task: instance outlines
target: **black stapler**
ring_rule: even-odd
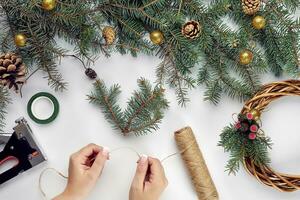
[[[0,143],[5,144],[4,148],[0,154],[0,166],[9,160],[15,160],[17,164],[11,168],[4,172],[0,174],[0,185],[9,180],[15,177],[19,174],[30,169],[39,164],[47,160],[40,147],[38,145],[35,139],[31,129],[24,118],[19,118],[21,119],[16,120],[17,125],[13,128],[14,132],[11,134],[0,134]]]

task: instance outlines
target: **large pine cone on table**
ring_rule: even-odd
[[[27,71],[26,67],[21,58],[14,53],[3,53],[5,54],[0,54],[0,85],[5,86],[3,87],[7,86],[9,89],[13,88],[17,93],[19,90],[19,86],[24,84],[25,83]]]

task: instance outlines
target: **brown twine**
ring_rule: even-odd
[[[68,179],[68,176],[65,175],[54,168],[45,168],[41,173],[39,177],[38,187],[44,199],[48,200],[49,199],[46,194],[43,188],[42,187],[42,179],[44,175],[47,171],[53,171],[58,175],[63,178]],[[189,145],[187,145],[185,149],[180,150],[180,151],[169,155],[162,159],[161,158],[161,163],[163,163],[170,158],[174,157],[175,156],[183,153],[193,146],[195,142],[196,144],[196,140]],[[116,151],[123,150],[121,149],[126,149],[131,151],[135,153],[139,159],[140,157],[141,159],[141,154],[133,148],[129,147],[118,147],[120,148],[116,148],[110,151],[110,155],[111,154]]]
[[[256,93],[251,99],[246,102],[241,112],[243,114],[245,114],[251,110],[255,109],[262,113],[271,102],[285,96],[300,96],[300,80],[289,80],[285,81],[279,82],[274,82],[263,86],[261,90]],[[264,165],[259,165],[255,164],[251,158],[244,158],[244,165],[248,173],[253,176],[262,183],[266,185],[277,189],[283,192],[292,192],[300,189],[300,175],[292,175],[280,173],[275,171],[268,166]]]
[[[219,199],[217,190],[213,181],[211,177],[203,156],[198,145],[195,137],[191,128],[190,127],[186,127],[175,132],[175,139],[179,150],[184,150],[181,155],[183,160],[187,167],[199,199],[204,200],[217,200]]]

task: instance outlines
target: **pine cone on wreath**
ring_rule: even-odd
[[[183,35],[187,38],[192,39],[199,37],[200,34],[202,30],[202,28],[199,22],[195,21],[188,21],[188,22],[184,24],[181,31]]]
[[[243,12],[248,15],[253,15],[258,11],[259,11],[261,3],[261,0],[242,0],[242,4]]]
[[[27,71],[26,67],[21,58],[14,53],[6,53],[4,54],[0,54],[0,85],[5,86],[6,86],[10,89],[13,88],[17,93],[19,89],[19,85],[23,85],[25,83]]]

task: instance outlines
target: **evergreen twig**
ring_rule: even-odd
[[[125,136],[126,136],[132,133],[136,135],[143,135],[149,132],[154,131],[158,129],[158,125],[161,121],[163,117],[164,110],[168,108],[168,103],[164,96],[164,90],[159,86],[152,87],[148,81],[142,78],[138,79],[139,90],[134,92],[133,96],[129,99],[127,107],[124,111],[117,104],[117,99],[120,93],[121,93],[119,85],[114,85],[109,89],[107,88],[102,80],[97,80],[94,84],[94,90],[88,97],[89,101],[96,104],[100,106],[103,113],[104,113],[105,117],[112,125],[115,129],[120,131]]]

